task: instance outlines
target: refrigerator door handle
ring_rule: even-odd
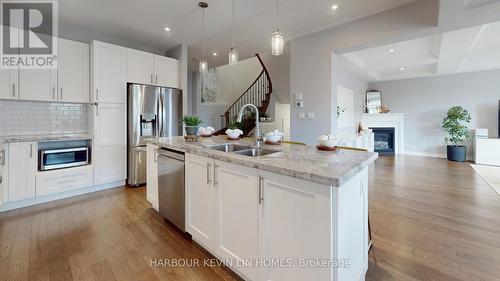
[[[158,112],[158,118],[159,124],[158,122],[159,128],[159,137],[164,137],[164,98],[162,94],[159,95]]]

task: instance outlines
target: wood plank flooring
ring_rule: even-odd
[[[442,159],[406,156],[402,157],[381,157],[370,170],[370,217],[372,225],[374,248],[370,255],[370,262],[367,280],[461,280],[465,281],[484,280],[500,280],[500,198],[472,169],[468,164],[448,162]],[[202,260],[211,257],[169,225],[151,208],[145,199],[145,189],[118,188],[97,193],[62,200],[0,214],[0,280],[87,280],[91,281],[116,280],[237,280],[234,274],[223,268],[205,267],[158,267],[150,265],[151,259],[180,258]]]

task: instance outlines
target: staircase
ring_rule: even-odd
[[[263,69],[255,80],[248,88],[221,116],[223,128],[215,133],[218,135],[225,134],[226,129],[231,123],[235,122],[242,107],[247,104],[254,104],[259,110],[259,114],[266,113],[271,99],[272,89],[272,84],[269,73],[267,69],[259,55],[260,54],[255,54],[259,61]],[[243,130],[243,136],[247,136],[255,127],[255,119],[246,121]]]

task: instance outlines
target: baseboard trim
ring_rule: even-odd
[[[403,155],[404,154],[406,155],[421,156],[425,157],[442,158],[447,158],[446,154],[438,153],[428,153],[424,152],[410,151],[404,151]]]
[[[7,202],[0,206],[0,213],[7,211],[26,207],[49,202],[53,201],[67,198],[80,195],[91,193],[113,188],[119,187],[125,185],[125,181],[122,180],[100,185],[82,188],[60,193],[47,195],[42,196],[18,201],[11,202]]]

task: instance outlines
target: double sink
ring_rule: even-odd
[[[276,150],[263,148],[258,148],[250,146],[238,144],[219,144],[221,145],[216,145],[208,147],[209,149],[216,150],[224,152],[233,153],[246,156],[254,157],[259,156],[263,156],[275,153],[281,152],[280,150]]]

